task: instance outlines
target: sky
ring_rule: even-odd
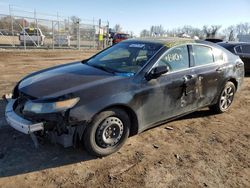
[[[9,4],[10,4],[15,13],[22,14],[19,10],[33,11],[34,9],[38,12],[56,15],[57,13],[62,16],[69,17],[73,15],[80,17],[83,20],[101,19],[104,21],[109,21],[111,28],[116,24],[120,24],[124,31],[132,31],[139,36],[140,31],[144,29],[148,29],[153,25],[161,25],[166,29],[171,29],[180,27],[186,25],[202,28],[203,25],[220,25],[224,28],[228,26],[240,23],[250,22],[250,0],[39,0],[0,0],[0,14],[7,13],[9,12]]]

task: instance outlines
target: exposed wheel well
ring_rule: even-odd
[[[237,91],[238,85],[238,84],[235,78],[231,78],[227,81],[231,81],[230,82],[234,83],[236,89]]]
[[[102,111],[114,108],[117,108],[123,110],[128,114],[131,121],[130,134],[129,136],[133,136],[137,134],[138,132],[138,119],[136,114],[130,107],[123,105],[112,105],[114,106],[110,106],[102,110]]]

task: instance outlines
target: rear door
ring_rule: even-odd
[[[192,45],[192,51],[194,61],[194,65],[191,65],[194,67],[196,75],[197,75],[198,83],[197,91],[199,94],[198,107],[201,107],[206,106],[212,103],[216,96],[220,93],[222,86],[224,82],[224,74],[226,70],[226,66],[223,60],[223,54],[220,49],[215,49],[209,46],[197,44],[193,44],[195,45]]]
[[[168,66],[170,71],[156,79],[153,79],[149,81],[145,81],[142,85],[143,90],[140,95],[143,102],[142,106],[143,110],[144,125],[150,125],[154,123],[174,117],[197,108],[197,104],[196,101],[197,97],[196,93],[197,81],[197,77],[194,71],[190,66],[190,62],[189,49],[187,45],[183,45],[169,49],[156,63],[153,67],[164,65]]]

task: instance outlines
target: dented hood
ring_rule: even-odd
[[[51,68],[34,73],[24,78],[19,84],[18,89],[23,93],[32,97],[37,98],[52,98],[61,96],[66,94],[73,93],[80,90],[91,87],[95,87],[106,82],[111,82],[118,79],[122,79],[122,77],[113,75],[114,74],[83,64],[79,62],[63,65]]]

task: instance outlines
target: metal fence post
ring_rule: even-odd
[[[54,22],[52,20],[52,48],[54,51]]]
[[[96,46],[96,34],[95,25],[95,21],[93,17],[93,47],[95,50]]]
[[[40,43],[39,39],[40,39],[39,35],[38,26],[38,21],[36,17],[36,9],[34,9],[34,17],[35,23],[36,27],[35,25],[37,32],[37,45],[38,47]]]
[[[98,50],[100,50],[102,45],[101,44],[100,38],[101,32],[100,34],[101,28],[101,19],[99,19],[98,30]]]
[[[78,20],[78,50],[80,50],[80,20]]]
[[[12,13],[11,5],[9,5],[9,12],[11,20],[11,26],[12,40],[12,45],[16,46],[15,45],[14,40],[14,24],[13,26],[14,23],[13,18],[14,20]]]
[[[23,28],[21,29],[23,29],[24,43],[24,48],[26,51],[26,35],[25,24],[24,17],[22,21],[23,21]]]
[[[106,47],[110,46],[109,45],[109,21],[107,21],[107,28],[106,41]]]

